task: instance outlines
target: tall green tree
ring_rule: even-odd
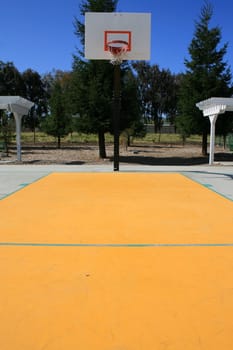
[[[151,112],[151,77],[150,65],[148,62],[144,61],[133,62],[133,67],[136,73],[137,83],[138,87],[138,91],[141,107],[142,115],[145,123],[149,122],[150,121],[152,117]]]
[[[73,90],[77,92],[76,98],[73,102],[74,109],[73,110],[73,114],[79,114],[79,118],[77,120],[76,125],[79,131],[90,133],[98,133],[99,153],[100,158],[106,158],[105,139],[105,133],[110,131],[111,125],[112,103],[112,90],[113,90],[111,77],[113,76],[112,66],[107,62],[95,61],[91,61],[87,63],[80,64],[75,68],[74,77],[78,80],[79,87],[75,81],[76,88]]]
[[[74,108],[72,113],[80,116],[76,120],[76,125],[80,131],[98,133],[99,147],[99,154],[100,158],[106,158],[105,139],[105,132],[112,132],[113,96],[113,90],[114,68],[109,61],[101,60],[95,60],[87,61],[83,59],[84,45],[84,39],[85,27],[83,22],[76,18],[75,21],[75,32],[82,44],[82,48],[74,58],[73,69],[73,91],[72,104]],[[133,88],[133,78],[130,65],[125,61],[121,66],[121,85],[122,89],[121,108],[121,115],[125,117],[124,122],[121,116],[121,129],[134,127],[138,129],[141,124],[137,122],[140,118],[140,110],[138,107],[138,98],[137,89]],[[81,16],[84,16],[85,12],[115,12],[118,0],[86,0],[81,3],[80,10]]]
[[[61,79],[57,79],[54,83],[52,90],[51,95],[49,102],[50,111],[48,115],[45,119],[42,125],[42,129],[48,134],[54,136],[57,140],[57,147],[60,148],[61,146],[61,140],[64,136],[68,135],[71,131],[72,122],[71,115],[67,113],[65,106],[66,105],[65,100],[65,95]]]
[[[35,104],[31,109],[28,115],[24,119],[24,125],[28,127],[32,130],[35,130],[35,127],[39,125],[41,117],[46,115],[48,111],[48,95],[46,90],[45,85],[39,73],[30,69],[28,69],[22,73],[22,77],[24,82],[25,90],[24,97],[31,101],[35,103]]]
[[[220,47],[221,41],[221,29],[217,26],[210,29],[210,22],[213,15],[213,6],[208,2],[205,3],[201,10],[199,20],[196,22],[194,36],[189,47],[190,60],[185,59],[186,72],[183,77],[180,90],[179,105],[179,116],[177,119],[177,125],[181,132],[188,134],[197,133],[202,135],[202,151],[203,155],[207,155],[207,137],[209,129],[209,123],[208,118],[203,118],[202,112],[196,107],[196,103],[202,100],[212,97],[228,97],[232,94],[231,83],[231,75],[230,68],[224,60],[224,57],[227,51],[227,43]]]
[[[117,7],[118,1],[119,0],[82,0],[82,1],[79,7],[80,11],[80,16],[84,17],[86,12],[115,12]],[[82,48],[79,52],[79,54],[83,56],[84,51],[85,39],[85,26],[83,20],[79,20],[78,17],[75,17],[74,22],[75,31],[75,35],[79,38]]]
[[[145,132],[144,119],[143,120],[139,94],[137,80],[131,69],[126,68],[126,71],[123,71],[122,88],[121,107],[120,126],[120,130],[127,137],[127,146],[130,146],[130,138],[136,136],[144,136]]]
[[[113,75],[113,68],[108,62],[99,60],[86,61],[83,59],[84,53],[84,49],[85,27],[83,17],[84,19],[85,12],[115,12],[118,0],[82,0],[80,7],[80,13],[82,20],[75,18],[74,27],[75,25],[75,32],[82,46],[82,49],[78,51],[78,54],[74,56],[74,65],[73,63],[74,76],[82,86],[76,90],[80,94],[77,98],[78,109],[73,113],[79,113],[80,117],[78,123],[79,130],[87,132],[94,132],[98,134],[99,146],[99,154],[100,158],[106,158],[105,139],[105,133],[110,130],[111,122],[110,118],[111,114],[111,105],[113,85],[112,79]]]
[[[0,110],[0,141],[2,141],[2,146],[5,152],[6,156],[9,156],[9,148],[11,140],[13,135],[14,125],[14,119],[13,114],[3,110]]]
[[[23,79],[21,74],[18,70],[14,65],[13,62],[9,62],[3,63],[5,62],[0,61],[0,95],[11,95],[15,96],[19,95],[20,96],[24,96],[25,94],[25,87]]]
[[[154,124],[154,128],[155,132],[159,131],[162,125],[163,121],[164,114],[172,120],[176,112],[177,98],[177,89],[176,78],[169,70],[163,69],[161,70],[158,65],[149,65],[149,63],[143,61],[141,62],[137,62],[134,64],[134,68],[137,74],[138,82],[138,87],[144,116],[146,121],[148,120],[153,120]]]

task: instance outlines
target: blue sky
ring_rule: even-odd
[[[80,0],[10,0],[1,2],[0,41],[0,60],[4,62],[12,61],[20,72],[30,68],[42,74],[50,72],[54,69],[71,70],[72,57],[80,43],[74,33],[73,21],[75,16],[79,18],[79,8]],[[151,64],[158,64],[160,68],[170,69],[172,73],[185,72],[184,58],[188,58],[188,47],[193,37],[195,26],[195,22],[199,17],[204,0],[118,0],[118,12],[150,12],[152,16],[151,41]],[[225,58],[233,70],[233,23],[232,19],[233,7],[233,0],[210,0],[214,8],[214,12],[210,27],[218,25],[222,31],[222,44],[228,42],[228,52]]]

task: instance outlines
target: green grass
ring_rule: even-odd
[[[131,138],[131,144],[137,145],[141,143],[145,144],[182,144],[182,137],[178,134],[161,134],[149,133],[144,137],[139,137]],[[75,144],[98,144],[98,136],[95,134],[87,134],[74,132],[70,134],[62,139],[62,143]],[[52,144],[56,144],[56,139],[53,137],[42,132],[35,132],[35,145],[46,144],[50,143]],[[25,131],[21,133],[21,137],[22,143],[27,144],[34,144],[34,133],[29,131],[25,132]],[[186,144],[201,144],[201,136],[197,135],[192,135],[186,140]],[[113,143],[113,136],[106,132],[105,137],[106,143]],[[15,137],[13,137],[12,142],[15,143]]]
[[[93,134],[84,134],[73,132],[75,133],[70,134],[62,139],[62,142],[69,143],[93,143],[98,142],[98,140],[97,135]],[[56,143],[56,138],[45,133],[41,132],[36,132],[35,135],[35,142],[36,144],[41,143]],[[22,131],[21,136],[22,143],[34,143],[34,133],[32,132],[23,132]]]
[[[160,144],[158,143],[165,144],[182,144],[182,139],[180,134],[161,134],[149,133],[143,138],[135,138],[133,142],[136,143],[141,143],[141,142],[145,143],[149,143]],[[186,139],[186,143],[188,144],[192,143],[199,144],[201,143],[201,136],[197,135],[192,135]]]

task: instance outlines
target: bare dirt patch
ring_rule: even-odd
[[[123,147],[120,148],[120,162],[128,164],[161,165],[187,165],[208,163],[208,156],[205,157],[201,155],[201,149],[200,145],[166,145],[162,144],[154,145],[136,144],[127,148]],[[65,164],[69,165],[88,164],[105,164],[112,161],[113,157],[113,145],[106,145],[107,159],[100,159],[97,145],[86,144],[88,145],[76,145],[78,146],[63,145],[61,149],[57,149],[50,145],[38,146],[40,145],[24,145],[22,148],[22,164]],[[216,161],[233,161],[233,153],[229,151],[225,150],[221,147],[216,147],[215,158]],[[7,158],[4,154],[0,155],[1,162],[12,164],[16,164],[16,150],[12,148]]]

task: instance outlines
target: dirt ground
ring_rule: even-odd
[[[136,144],[127,148],[123,147],[120,147],[120,162],[128,164],[161,165],[182,165],[203,164],[208,163],[208,156],[205,157],[201,155],[201,149],[200,145],[169,145],[159,144],[155,145]],[[113,145],[107,145],[106,147],[107,159],[99,159],[98,145],[85,144],[87,145],[75,145],[77,146],[62,145],[61,149],[57,149],[52,146],[22,145],[22,164],[65,164],[69,165],[88,164],[105,164],[113,160]],[[216,146],[215,151],[215,161],[233,161],[233,153],[220,147]],[[0,159],[1,163],[16,164],[16,149],[12,148],[8,157],[2,153],[0,153]]]

